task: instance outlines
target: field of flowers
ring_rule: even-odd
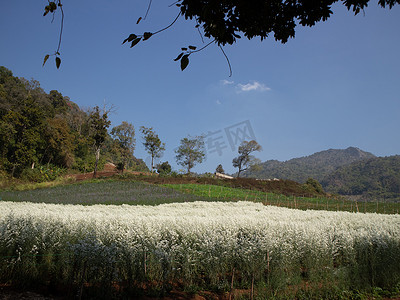
[[[156,206],[102,205],[86,206],[0,201],[0,282],[26,286],[42,284],[52,287],[62,287],[72,292],[71,296],[88,297],[94,293],[98,297],[109,298],[116,295],[137,295],[144,292],[160,295],[176,288],[191,292],[207,290],[229,293],[234,289],[247,289],[252,297],[284,297],[327,298],[344,297],[352,291],[369,291],[374,287],[392,291],[400,288],[400,216],[320,211],[305,211],[269,206],[251,202],[197,202],[164,204]]]

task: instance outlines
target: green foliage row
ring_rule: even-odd
[[[186,175],[176,176],[172,171],[171,176],[167,176],[153,177],[155,176],[135,178],[131,178],[135,180],[140,180],[156,184],[182,184],[189,183],[206,184],[222,186],[267,192],[271,192],[277,194],[281,194],[293,196],[303,196],[318,197],[322,195],[327,195],[323,192],[317,191],[316,186],[320,185],[316,180],[314,184],[307,183],[302,184],[289,180],[258,180],[250,178],[242,178],[224,179],[216,178],[214,174],[207,173],[197,176],[188,176]],[[311,179],[309,180],[313,181],[315,180]]]
[[[136,205],[157,205],[167,203],[203,201],[210,201],[208,198],[195,195],[188,195],[170,188],[155,185],[141,182],[106,180],[96,179],[90,181],[39,189],[18,191],[0,191],[0,200],[4,201],[25,202],[64,204],[78,204],[83,205],[106,204],[119,205],[123,204]]]
[[[202,184],[164,184],[164,186],[172,188],[184,193],[191,194],[211,199],[214,201],[248,201],[261,202],[267,205],[271,205],[306,210],[317,210],[340,211],[377,213],[390,214],[395,214],[399,213],[400,207],[400,203],[385,203],[381,204],[374,202],[359,202],[348,200],[344,198],[339,198],[327,197],[323,195],[313,197],[299,196],[292,196],[267,192],[222,186]]]

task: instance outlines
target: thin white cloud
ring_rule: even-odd
[[[221,84],[224,85],[229,85],[234,84],[234,81],[229,81],[225,79],[223,80],[221,80]]]
[[[270,91],[271,89],[264,84],[256,81],[251,82],[253,83],[243,84],[238,84],[237,87],[238,88],[240,92],[258,91],[262,92],[266,91]]]

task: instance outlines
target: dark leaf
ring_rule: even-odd
[[[177,61],[182,58],[182,57],[184,53],[182,53],[184,52],[180,53],[176,59],[173,60],[176,61]]]
[[[57,7],[55,2],[51,2],[49,4],[50,10],[52,13],[55,9],[56,10]]]
[[[194,46],[188,46],[190,50],[196,50],[196,47]]]
[[[125,42],[130,42],[137,38],[138,37],[134,34],[130,34],[129,37],[124,40],[122,44],[127,43]]]
[[[150,38],[153,34],[154,33],[149,32],[145,32],[143,35],[143,40],[146,40]]]
[[[56,62],[56,66],[58,70],[59,68],[61,63],[61,59],[58,57],[57,56],[55,60]]]
[[[242,37],[240,35],[233,33],[234,37],[240,39]]]
[[[128,38],[128,42],[130,42],[137,38],[137,35],[133,34],[130,34]]]
[[[181,60],[181,69],[182,71],[188,66],[189,62],[189,55],[184,55]]]
[[[49,57],[49,54],[48,54],[44,57],[43,66],[44,66]]]
[[[130,45],[131,49],[133,47],[140,42],[141,38],[137,38],[133,40],[131,46]]]
[[[199,28],[200,26],[198,23],[196,26],[195,24],[195,28]]]
[[[139,17],[136,23],[136,24],[140,24],[139,23],[142,19],[142,17]]]
[[[187,51],[189,49],[185,48],[181,48],[182,51]]]

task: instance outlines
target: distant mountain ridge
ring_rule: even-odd
[[[323,178],[340,167],[359,161],[377,157],[371,153],[367,152],[355,147],[349,147],[346,149],[331,149],[315,153],[309,156],[291,159],[283,162],[276,160],[271,160],[261,163],[259,169],[246,171],[243,175],[243,177],[249,177],[263,179],[275,178],[288,179],[303,183],[310,177],[322,182]]]

